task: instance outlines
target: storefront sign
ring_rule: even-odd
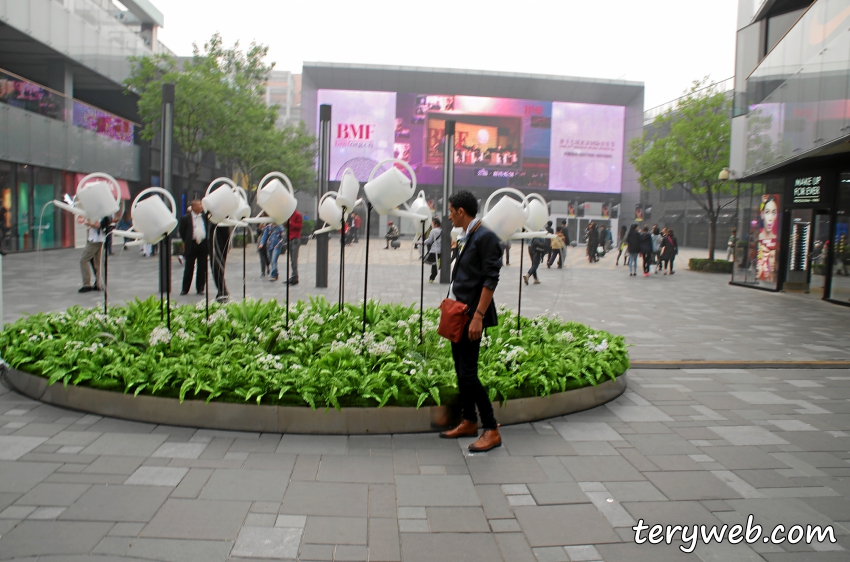
[[[822,184],[822,176],[806,176],[808,177],[796,178],[793,181],[792,204],[812,204],[821,202]]]

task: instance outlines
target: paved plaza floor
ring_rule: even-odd
[[[850,561],[850,369],[753,369],[631,369],[626,394],[607,405],[569,416],[502,428],[504,446],[486,454],[468,454],[469,439],[446,441],[433,434],[398,434],[390,436],[318,436],[245,433],[153,425],[88,415],[41,404],[0,386],[0,560],[92,562],[131,561],[317,560],[426,561],[703,561]],[[608,256],[591,266],[573,249],[565,269],[541,269],[541,285],[523,286],[522,314],[556,311],[564,317],[626,335],[634,360],[814,361],[850,359],[850,310],[806,295],[775,294],[729,286],[727,276],[687,272],[685,250],[676,276],[631,277]],[[99,294],[79,294],[78,249],[4,257],[4,322],[25,313],[98,303]],[[383,240],[370,249],[369,294],[387,302],[418,302],[418,266],[408,240],[399,251],[383,250]],[[756,542],[698,544],[691,555],[680,551],[681,533],[669,544],[635,544],[633,525],[746,525],[749,514],[763,532]],[[156,260],[128,251],[110,262],[110,294],[114,303],[157,291]],[[313,242],[303,249],[301,282],[292,298],[321,294],[336,300],[338,251],[332,251],[329,288],[316,290]],[[786,534],[794,525],[831,527],[836,542],[765,543],[762,537],[782,524]],[[256,254],[248,254],[247,296],[284,299],[284,285],[259,278]],[[347,249],[346,299],[362,299],[363,243]],[[516,308],[520,261],[516,254],[495,297]],[[241,297],[241,251],[234,252],[227,265],[231,296]],[[425,303],[434,307],[446,292],[446,286],[425,284]],[[175,300],[192,304],[200,298],[191,294]],[[175,261],[175,281],[183,273]]]

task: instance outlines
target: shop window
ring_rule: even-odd
[[[829,299],[844,302],[850,302],[850,174],[841,174],[839,183],[838,204],[835,217],[834,253]]]

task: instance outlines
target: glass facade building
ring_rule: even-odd
[[[837,303],[850,304],[848,225],[850,209],[850,65],[850,0],[740,0],[736,57],[736,72],[730,171],[738,183],[737,233],[732,283],[766,290],[807,292]]]

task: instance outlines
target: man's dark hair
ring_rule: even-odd
[[[441,225],[441,222],[439,218],[435,217],[432,220],[434,224],[438,227],[442,226]]]
[[[474,217],[478,214],[478,203],[473,194],[466,190],[462,190],[452,194],[449,198],[449,202],[456,210],[463,209],[469,216]]]

